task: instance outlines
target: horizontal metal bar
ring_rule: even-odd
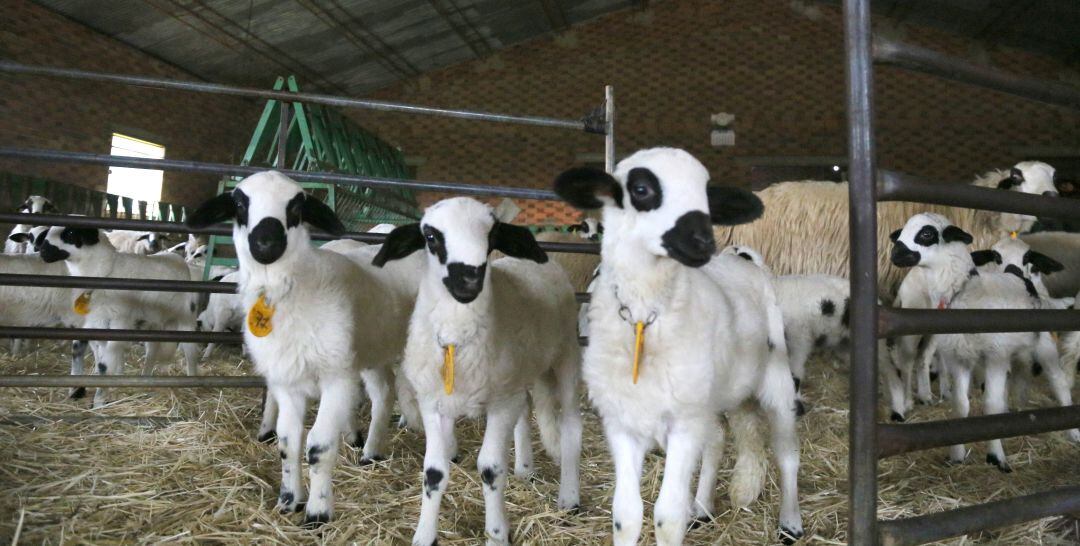
[[[235,293],[237,284],[230,282],[204,281],[183,281],[152,279],[139,279],[96,277],[8,274],[0,273],[0,285],[17,286],[50,287],[100,289],[182,292],[217,293]]]
[[[1080,200],[1036,195],[1013,191],[1007,191],[964,184],[951,184],[931,183],[910,175],[886,170],[879,170],[877,179],[879,201],[904,201],[1016,213],[1042,217],[1069,219],[1080,217]]]
[[[232,228],[228,223],[198,229],[192,228],[183,223],[145,220],[114,219],[83,216],[65,215],[35,214],[32,218],[36,225],[79,227],[86,227],[104,229],[119,229],[173,233],[193,233],[232,236]],[[592,242],[573,243],[561,242],[539,242],[539,246],[546,251],[557,252],[600,254],[600,244]],[[337,237],[321,231],[311,230],[311,238],[317,240],[347,239],[372,244],[382,244],[387,235],[379,233],[357,232],[349,232]],[[7,212],[0,212],[0,223],[22,223],[28,220],[27,215],[23,213]]]
[[[945,310],[903,309],[880,307],[878,315],[878,338],[884,338],[911,335],[966,333],[1068,331],[1080,331],[1080,310],[1053,310],[949,309]]]
[[[1014,498],[905,519],[877,522],[881,546],[905,546],[930,543],[975,532],[1014,525],[1053,516],[1080,512],[1080,486],[1071,486]]]
[[[184,418],[177,417],[133,416],[90,415],[82,414],[46,415],[34,415],[23,414],[19,415],[12,415],[0,416],[0,424],[18,426],[31,426],[50,425],[60,423],[71,424],[94,423],[118,423],[149,428],[162,428],[172,424],[189,420]]]
[[[44,149],[0,147],[0,157],[35,160],[171,171],[190,172],[212,175],[244,177],[271,169],[265,167],[224,164],[171,159],[156,159]],[[364,186],[376,188],[404,188],[416,191],[449,192],[463,195],[504,197],[526,199],[561,200],[553,191],[522,188],[442,182],[422,181],[375,177],[344,173],[319,172],[282,169],[280,172],[297,181],[319,182],[350,186]]]
[[[0,387],[67,387],[71,388],[86,387],[96,388],[101,387],[188,388],[254,388],[265,387],[264,378],[257,376],[157,376],[121,375],[0,375]]]
[[[874,36],[873,53],[875,61],[963,83],[971,84],[1049,104],[1080,109],[1080,88],[1053,81],[1022,77],[994,68],[977,64],[928,49],[878,36]]]
[[[877,429],[879,459],[906,453],[964,443],[984,441],[1063,430],[1080,427],[1080,405],[1023,411],[958,419],[939,420],[930,422],[905,424],[878,424]]]
[[[146,87],[284,101],[326,105],[337,107],[432,115],[473,120],[570,129],[586,131],[585,120],[573,120],[547,117],[514,115],[455,109],[438,108],[314,93],[299,93],[152,77],[88,71],[56,67],[27,65],[8,61],[0,61],[0,71],[21,74],[97,81]]]
[[[229,332],[175,331],[153,330],[107,329],[63,328],[29,327],[0,326],[0,338],[75,340],[100,340],[141,342],[146,341],[202,343],[208,342],[221,343],[242,343],[242,334]]]

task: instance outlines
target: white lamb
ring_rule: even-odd
[[[613,176],[595,169],[582,168],[565,171],[554,183],[557,194],[582,210],[602,208],[605,231],[601,253],[601,271],[589,310],[590,340],[584,355],[583,374],[594,406],[601,416],[615,467],[616,481],[612,513],[615,545],[637,544],[644,510],[639,488],[643,459],[650,447],[659,444],[666,452],[664,476],[654,514],[656,540],[660,545],[681,544],[692,511],[690,484],[700,461],[701,469],[694,515],[709,514],[722,436],[718,415],[724,412],[742,413],[746,402],[756,401],[765,409],[771,423],[773,446],[780,472],[780,533],[786,542],[803,535],[797,490],[799,447],[795,426],[796,396],[788,365],[782,318],[767,273],[735,256],[716,256],[712,225],[749,222],[761,215],[762,202],[746,190],[707,186],[708,170],[683,149],[657,148],[637,152],[618,163]],[[732,495],[748,503],[759,490],[764,477],[743,475],[744,470],[764,468],[760,463],[737,461],[731,491],[741,490],[751,482],[752,495]],[[752,435],[739,433],[735,440],[748,441]],[[760,456],[761,449],[739,453]]]
[[[172,254],[156,256],[142,256],[120,253],[98,229],[57,226],[50,229],[41,246],[41,258],[48,263],[63,261],[72,276],[148,279],[189,280],[188,270],[180,258]],[[194,293],[124,290],[80,290],[76,301],[84,315],[85,328],[137,329],[194,331],[196,319]],[[122,341],[90,342],[96,358],[98,373],[116,375],[123,374],[124,358],[129,342]],[[158,361],[168,359],[175,353],[177,343],[147,341],[143,375],[151,375]],[[197,346],[193,343],[181,343],[188,375],[197,375]],[[95,394],[94,407],[100,407],[107,402],[107,389],[98,388]],[[73,375],[81,375],[83,370],[72,367]]]
[[[30,232],[34,224],[16,224],[9,234],[8,238],[5,242],[4,253],[11,254],[17,254],[29,252],[29,245],[26,240],[18,237],[12,237],[18,234],[25,234]],[[36,195],[32,195],[23,202],[18,209],[19,213],[30,214],[37,214],[41,213],[50,214],[58,213],[57,209],[48,198]]]
[[[361,462],[383,459],[393,398],[392,367],[400,357],[407,331],[408,301],[386,287],[393,273],[312,246],[307,224],[339,236],[346,230],[328,206],[304,193],[299,184],[277,172],[267,170],[242,180],[235,189],[203,204],[186,222],[197,229],[232,218],[234,242],[240,266],[239,292],[247,317],[243,340],[259,374],[266,378],[269,394],[277,405],[276,431],[282,462],[282,483],[277,507],[286,514],[305,509],[304,526],[318,527],[333,518],[332,474],[343,432],[353,442],[357,435],[354,419],[362,376],[372,403],[372,416]],[[311,488],[310,496],[304,493],[300,459],[307,402],[313,398],[320,399],[317,417],[306,439]]]
[[[240,331],[243,326],[244,312],[241,306],[240,296],[236,294],[224,293],[212,293],[209,297],[207,307],[198,315],[198,323],[201,330],[211,332]],[[239,282],[240,275],[237,271],[228,274],[221,278],[219,282]],[[216,347],[216,343],[208,343],[202,355],[203,360],[208,359]]]
[[[161,251],[161,238],[157,233],[146,231],[118,230],[105,231],[106,235],[112,245],[118,252],[141,255],[147,255],[154,254]]]
[[[892,262],[899,267],[917,267],[923,270],[928,299],[939,308],[966,309],[1039,309],[1045,307],[1028,280],[1022,276],[1006,273],[978,273],[967,247],[973,238],[940,214],[922,213],[913,216],[893,239]],[[1047,333],[1020,333],[949,334],[933,336],[937,354],[946,364],[945,368],[952,376],[954,416],[967,417],[969,410],[968,392],[973,371],[981,369],[985,376],[984,413],[993,414],[1007,412],[1007,377],[1013,363],[1030,369],[1036,357],[1042,364],[1055,396],[1062,407],[1072,404],[1066,376],[1060,366],[1058,349]],[[1000,440],[991,440],[988,446],[987,462],[1006,472],[1010,471]],[[960,464],[966,457],[964,445],[951,447],[950,460]],[[1080,431],[1073,429],[1067,434],[1075,441],[1080,441]]]
[[[457,417],[486,415],[486,430],[477,462],[485,500],[487,544],[508,544],[511,530],[505,509],[508,440],[513,430],[515,445],[515,473],[532,473],[527,396],[531,389],[544,446],[561,466],[558,509],[576,509],[579,504],[578,464],[580,453],[581,419],[577,398],[579,354],[574,321],[576,305],[567,273],[550,261],[527,229],[496,221],[492,208],[468,197],[443,200],[427,209],[420,223],[399,227],[390,234],[373,263],[382,265],[427,247],[426,262],[411,322],[402,368],[418,399],[426,439],[424,495],[413,544],[426,546],[436,543],[439,506],[449,480],[449,466],[455,443],[453,429]],[[508,256],[493,260],[488,268],[488,254],[495,249]]]

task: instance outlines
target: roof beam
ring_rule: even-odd
[[[325,23],[328,27],[339,32],[360,51],[368,55],[374,55],[383,67],[400,78],[418,75],[420,71],[399,53],[373,33],[362,21],[352,15],[335,0],[330,3],[345,18],[341,19],[334,16],[328,9],[321,6],[314,0],[298,0],[296,1]],[[350,27],[354,27],[364,32],[367,36],[357,33]]]
[[[552,31],[560,32],[570,28],[567,20],[560,6],[558,5],[557,0],[539,0]]]
[[[440,17],[459,37],[473,53],[475,57],[480,58],[485,56],[491,53],[492,49],[481,34],[475,29],[464,15],[451,0],[446,0],[462,19],[470,28],[467,30],[452,20],[450,14],[445,7],[441,5],[442,0],[429,0],[430,5],[433,7]],[[473,37],[469,36],[468,30],[470,30],[477,36]]]

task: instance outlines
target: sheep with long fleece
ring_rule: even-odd
[[[978,273],[968,249],[973,237],[939,214],[921,213],[912,217],[893,238],[891,259],[897,267],[917,267],[925,270],[925,284],[928,299],[942,308],[965,309],[1039,309],[1045,306],[1031,285],[1021,274],[999,273]],[[933,337],[936,350],[952,377],[954,417],[967,417],[969,410],[968,392],[973,371],[980,368],[985,375],[984,414],[995,414],[1007,411],[1007,379],[1012,363],[1030,368],[1035,357],[1042,364],[1056,399],[1063,406],[1071,405],[1072,401],[1065,373],[1061,370],[1058,351],[1050,336],[1040,332],[1003,332],[979,334],[940,334]],[[1011,471],[999,439],[988,443],[987,462],[1006,472]],[[950,451],[950,461],[961,464],[966,457],[964,445],[953,445]],[[1080,441],[1080,430],[1072,429],[1067,433],[1071,440]]]
[[[576,509],[580,498],[578,471],[582,425],[577,396],[579,356],[574,320],[576,304],[566,272],[549,260],[527,229],[497,221],[490,207],[470,198],[451,198],[427,208],[420,223],[398,227],[389,236],[373,262],[379,266],[426,248],[426,260],[401,369],[416,393],[425,430],[424,495],[413,544],[427,546],[436,543],[439,506],[449,482],[449,465],[455,443],[453,429],[457,417],[486,415],[486,429],[477,462],[485,501],[485,529],[488,544],[509,544],[511,530],[505,509],[508,439],[513,430],[515,445],[515,472],[531,473],[527,395],[532,393],[544,447],[558,459],[561,469],[558,508]],[[490,252],[495,249],[506,256],[487,263]]]
[[[162,239],[157,233],[146,231],[120,230],[105,231],[106,235],[113,247],[119,252],[140,255],[147,255],[154,254],[161,251]]]
[[[18,237],[12,237],[18,234],[25,234],[30,232],[34,224],[18,224],[13,227],[5,243],[3,252],[9,254],[18,254],[28,252],[29,245],[27,241]],[[59,211],[48,198],[37,195],[31,195],[18,207],[18,212],[26,214],[37,214],[41,213],[50,214],[54,214]]]
[[[382,289],[388,273],[339,254],[313,247],[307,225],[339,235],[346,230],[332,210],[316,198],[307,195],[296,182],[273,170],[248,176],[231,191],[203,203],[186,221],[197,229],[225,220],[233,220],[233,238],[240,267],[239,294],[247,316],[244,343],[278,408],[275,430],[282,461],[282,479],[277,508],[284,514],[305,510],[303,525],[316,528],[333,518],[334,500],[331,480],[342,433],[355,439],[354,419],[362,373],[370,394],[374,388],[379,395],[372,397],[372,418],[363,450],[362,463],[384,458],[391,409],[393,405],[392,367],[400,357],[406,336],[408,308],[393,291]],[[307,496],[301,474],[301,449],[304,443],[304,416],[310,398],[320,399],[316,420],[306,438],[306,456],[309,467],[311,493]]]
[[[716,239],[723,244],[737,243],[750,246],[760,251],[777,275],[814,273],[843,276],[849,273],[849,209],[847,184],[819,181],[780,182],[755,193],[765,204],[765,213],[758,221],[740,226],[715,228]],[[1012,231],[1023,233],[1030,229],[1035,219],[1029,216],[904,202],[880,202],[878,206],[878,244],[879,298],[890,301],[905,273],[890,263],[888,254],[890,226],[900,225],[913,215],[923,211],[943,214],[953,219],[957,226],[972,234],[977,248],[985,248]],[[1037,162],[1022,162],[1009,171],[992,171],[977,178],[973,185],[1034,194],[1053,193],[1052,166]]]
[[[636,152],[618,164],[613,176],[594,168],[569,169],[555,180],[555,192],[578,209],[602,209],[605,232],[601,252],[601,270],[589,309],[590,341],[584,355],[583,374],[593,404],[601,416],[615,466],[616,480],[612,513],[615,545],[635,545],[641,532],[643,509],[640,486],[643,459],[650,446],[659,444],[666,452],[664,475],[654,514],[656,541],[661,545],[680,544],[691,513],[690,483],[700,461],[701,467],[696,503],[709,511],[719,449],[719,413],[741,414],[746,403],[758,401],[770,420],[774,451],[780,471],[780,535],[787,543],[803,534],[797,489],[799,447],[795,424],[796,396],[788,365],[782,315],[766,272],[737,256],[714,256],[716,248],[711,224],[739,224],[760,216],[762,202],[747,190],[706,186],[709,176],[704,166],[686,151],[669,148],[655,148]],[[731,490],[753,482],[760,491],[761,476],[743,476],[740,470],[763,467],[737,462]],[[746,442],[751,435],[739,433],[735,440]]]
[[[189,281],[189,273],[182,259],[174,254],[143,256],[118,252],[100,230],[94,228],[51,227],[41,245],[41,258],[48,263],[63,261],[72,276],[103,277]],[[85,328],[195,330],[196,324],[196,299],[194,294],[175,292],[120,290],[76,290],[79,294],[75,301],[76,312],[83,314]],[[123,373],[124,358],[129,342],[122,341],[90,342],[96,358],[98,374],[118,375]],[[157,362],[174,356],[177,344],[169,342],[146,342],[143,375],[151,375]],[[181,343],[188,376],[197,374],[197,344]],[[100,407],[107,402],[107,389],[100,388],[95,392],[94,407]],[[73,375],[81,375],[81,370],[73,370]]]

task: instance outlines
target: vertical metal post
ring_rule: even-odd
[[[613,87],[609,85],[605,87],[604,114],[605,112],[605,150],[604,155],[605,171],[609,173],[613,173],[615,161],[615,112],[613,92]]]
[[[850,258],[852,349],[850,362],[849,469],[849,504],[848,543],[859,545],[873,545],[878,543],[877,522],[877,384],[877,245],[875,169],[875,151],[873,139],[873,85],[870,13],[870,0],[844,0],[845,43],[847,56],[849,146]]]
[[[279,169],[286,169],[286,151],[290,122],[291,104],[283,101],[280,108],[280,122],[278,134],[277,155],[275,166]]]

